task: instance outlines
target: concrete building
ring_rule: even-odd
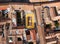
[[[59,3],[60,5],[60,2],[57,1],[57,2],[52,1],[54,2],[48,2],[51,0],[47,1],[49,0],[36,0],[38,1],[34,0],[27,0],[29,1],[25,0],[26,1],[22,0],[24,1],[20,0],[9,0],[4,2],[2,0],[1,2],[3,3],[0,3],[0,30],[1,28],[0,33],[0,39],[1,37],[0,42],[2,44],[51,44],[55,43],[56,44],[57,43],[58,44],[60,39],[59,40],[60,32],[60,26],[59,28],[60,24],[60,18],[59,14],[60,16],[60,10],[59,12],[60,8],[58,7],[60,7]]]
[[[36,21],[35,21],[34,8],[32,4],[28,4],[28,3],[14,3],[14,2],[13,3],[11,2],[11,3],[1,3],[1,6],[0,6],[1,8],[0,8],[0,13],[1,15],[0,14],[1,36],[0,37],[1,38],[1,41],[0,42],[1,44],[22,44],[25,43],[25,44],[36,44],[36,35],[38,34],[36,33],[36,29],[35,29],[36,27],[35,27]],[[29,14],[33,14],[33,16],[30,16]],[[28,22],[26,27],[26,22]],[[26,18],[27,15],[27,18]],[[32,17],[30,18],[30,17]],[[28,20],[30,20],[28,21]],[[33,25],[32,24],[33,23]],[[24,5],[25,4],[25,5]],[[29,15],[29,16],[28,15]],[[28,18],[28,19],[27,18]],[[27,19],[27,20],[26,19]],[[32,19],[33,19],[33,20]],[[32,21],[31,20],[32,20]],[[32,27],[33,26],[33,27]],[[24,33],[25,32],[25,33]]]

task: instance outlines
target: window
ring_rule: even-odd
[[[32,17],[28,17],[28,26],[32,26]]]
[[[45,24],[45,29],[49,28],[50,30],[51,28],[51,24],[47,24],[46,26]]]
[[[33,44],[33,42],[28,42],[28,44]]]
[[[19,30],[16,30],[16,34],[19,34],[20,33]]]
[[[25,17],[24,13],[25,15],[24,10],[20,11],[21,10],[14,10],[15,14],[14,13],[12,18],[13,26],[21,26],[25,25]]]
[[[34,28],[35,24],[34,26],[35,20],[35,18],[33,13],[27,13],[25,17],[26,17],[26,28],[30,29],[33,28]],[[29,12],[31,12],[30,10]]]
[[[15,10],[16,14],[17,26],[21,26],[22,24],[21,13],[19,10]]]
[[[0,36],[1,34],[3,38],[4,36],[4,25],[1,25],[0,28]]]
[[[6,12],[5,17],[8,18],[8,14]]]
[[[22,15],[22,24],[25,25],[25,11],[23,10],[21,11]]]
[[[2,37],[4,37],[4,33],[2,33]]]
[[[26,35],[30,35],[30,31],[28,30],[26,30]]]
[[[6,10],[2,10],[2,17],[8,18],[8,11]]]
[[[16,21],[16,16],[15,12],[12,16],[12,23],[13,27],[16,27],[17,26]]]
[[[43,17],[49,18],[51,21],[50,10],[49,6],[45,6],[44,9],[45,16]]]
[[[3,12],[6,10],[2,10],[2,17],[5,17],[5,13]]]
[[[10,31],[9,33],[11,36],[12,32],[12,31]]]
[[[9,39],[9,42],[13,42],[13,40],[11,36]]]
[[[52,32],[51,29],[51,24],[47,24],[46,26],[45,24],[45,30],[44,30],[46,34],[46,35],[50,35],[48,34]]]
[[[56,27],[60,26],[59,25],[58,21],[54,21]]]
[[[0,9],[0,17],[2,17],[2,11]]]
[[[56,16],[58,16],[57,10],[55,6],[54,9]]]
[[[10,25],[8,22],[6,25],[6,29],[8,30]]]
[[[22,40],[19,36],[17,39],[18,41],[22,41]]]
[[[2,37],[4,37],[4,25],[2,25]]]

